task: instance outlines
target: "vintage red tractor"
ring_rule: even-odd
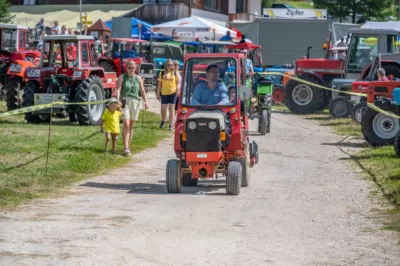
[[[25,84],[24,76],[25,68],[37,64],[40,57],[40,53],[41,52],[29,49],[29,31],[28,27],[19,25],[9,24],[0,24],[0,96],[3,92],[6,96],[6,103],[8,111],[16,109],[21,105],[22,98],[21,89]]]
[[[214,179],[221,175],[226,176],[226,194],[231,195],[238,195],[242,187],[248,187],[250,180],[250,170],[258,161],[258,146],[254,141],[250,142],[248,135],[249,127],[249,121],[245,105],[251,96],[251,88],[246,87],[244,69],[244,55],[236,53],[214,54],[201,53],[185,54],[185,60],[183,72],[183,85],[178,106],[174,139],[174,148],[177,158],[168,161],[166,169],[166,184],[168,193],[180,193],[182,186],[197,186],[199,178]],[[234,66],[235,83],[226,88],[219,78],[225,70],[217,66],[229,66]],[[205,73],[207,81],[203,80],[196,80],[193,69],[200,64],[208,64]],[[207,86],[214,87],[211,91]]]
[[[68,116],[71,122],[78,121],[80,125],[96,125],[98,124],[105,109],[105,105],[104,101],[113,95],[116,84],[116,73],[112,72],[106,72],[98,64],[93,36],[73,35],[65,36],[46,36],[44,39],[44,47],[46,48],[42,54],[39,66],[26,68],[26,73],[27,83],[24,89],[23,100],[22,106],[24,107],[55,102],[63,102],[62,104],[54,105],[52,109],[52,113],[50,108],[26,113],[25,118],[28,123],[35,123],[48,122],[52,114],[56,114],[60,116]],[[74,103],[69,106],[68,103]]]
[[[310,59],[309,52],[310,46],[306,58],[300,59],[295,62],[295,76],[308,82],[327,87],[347,91],[351,89],[351,82],[364,79],[365,70],[379,53],[389,53],[398,51],[397,41],[398,31],[392,30],[368,29],[350,29],[348,32],[351,36],[348,49],[346,53],[345,57],[335,58],[330,58],[332,51],[327,51],[325,58],[317,59]],[[336,97],[338,93],[326,90],[292,79],[287,82],[285,89],[285,105],[293,112],[299,114],[312,113],[323,110],[329,106],[331,99]]]

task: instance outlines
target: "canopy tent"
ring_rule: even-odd
[[[139,38],[139,24],[143,25],[142,26],[141,31],[141,39],[146,40],[158,40],[163,41],[172,39],[170,38],[172,37],[161,35],[163,34],[158,34],[151,32],[150,27],[151,29],[152,24],[146,22],[132,17],[132,38]],[[112,28],[112,19],[110,20],[105,21],[105,23],[111,30]]]
[[[172,36],[174,40],[184,41],[185,40],[192,40],[196,38],[200,40],[214,39],[218,39],[226,34],[227,31],[229,31],[232,38],[238,37],[236,31],[229,29],[202,18],[194,16],[191,17],[185,18],[169,22],[156,25],[151,27],[150,30],[153,32],[162,34]]]

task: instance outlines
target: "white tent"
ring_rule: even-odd
[[[185,18],[173,21],[152,26],[150,30],[153,32],[161,34],[170,36],[174,35],[174,40],[184,41],[189,40],[193,40],[195,36],[201,40],[205,40],[206,38],[210,40],[214,40],[214,32],[216,41],[217,40],[226,34],[227,31],[230,31],[230,35],[232,38],[236,38],[236,32],[234,31],[200,17],[193,16],[191,17]]]
[[[374,29],[378,29],[393,30],[400,31],[400,21],[396,21],[380,22],[375,22],[367,21],[361,26],[362,30],[363,28]]]

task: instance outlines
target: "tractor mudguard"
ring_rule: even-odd
[[[398,114],[399,112],[399,108],[396,104],[396,102],[392,99],[383,98],[375,101],[374,100],[374,105],[381,109],[385,111],[389,111]]]
[[[254,157],[258,156],[259,152],[258,151],[258,144],[253,140],[250,144],[250,158],[254,158]]]

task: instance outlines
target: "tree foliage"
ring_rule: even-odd
[[[0,23],[12,23],[14,19],[15,15],[12,15],[10,11],[9,12],[10,3],[7,1],[9,0],[0,0]]]
[[[392,6],[394,2],[393,0],[314,0],[314,8],[323,8],[328,10],[328,15],[330,15],[337,19],[341,22],[347,17],[351,18],[352,23],[356,23],[359,18],[362,17],[366,19],[375,18],[378,20],[384,20],[387,18],[385,16],[391,15],[391,12],[388,12],[388,7]]]

